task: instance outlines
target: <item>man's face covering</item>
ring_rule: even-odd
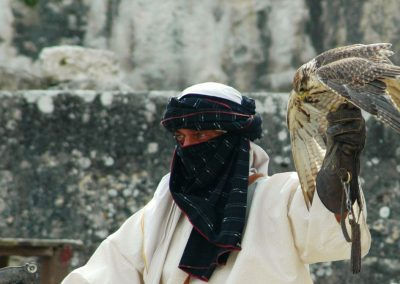
[[[187,129],[195,131],[204,130],[217,130],[223,133],[204,142],[190,145],[185,147],[177,142],[173,159],[171,166],[170,187],[171,194],[175,202],[188,218],[193,227],[180,262],[179,267],[194,277],[206,280],[210,278],[216,266],[225,264],[229,255],[232,250],[239,250],[245,221],[249,167],[249,141],[261,137],[261,117],[255,113],[255,101],[242,95],[240,105],[237,91],[225,85],[213,83],[201,84],[201,94],[192,93],[186,94],[179,99],[173,97],[168,104],[161,124],[173,133],[180,129]],[[229,100],[229,95],[232,90],[236,92],[233,100]],[[211,84],[208,93],[206,84]],[[206,95],[211,92],[212,96]]]

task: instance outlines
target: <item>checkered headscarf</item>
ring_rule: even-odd
[[[232,250],[240,250],[240,246],[245,220],[249,167],[249,140],[253,140],[261,137],[261,117],[255,113],[255,102],[250,98],[243,96],[238,99],[233,100],[226,96],[218,96],[214,93],[205,91],[200,93],[189,93],[179,98],[172,98],[168,104],[161,124],[173,133],[178,129],[209,130],[217,129],[227,131],[227,133],[202,143],[185,147],[177,143],[171,167],[170,190],[175,202],[185,214],[194,227],[188,240],[180,262],[179,267],[193,276],[206,281],[210,278],[217,265],[225,264],[229,255]]]

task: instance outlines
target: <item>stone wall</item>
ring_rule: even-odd
[[[20,91],[20,92],[0,92],[0,237],[70,238],[83,240],[86,248],[75,255],[72,262],[73,266],[82,265],[104,237],[117,229],[124,220],[148,201],[161,177],[168,172],[169,163],[173,150],[173,138],[160,126],[159,122],[168,97],[176,92],[149,92],[137,93],[78,91]],[[368,205],[368,221],[373,239],[371,251],[363,261],[362,273],[358,276],[351,276],[348,262],[326,263],[312,266],[311,271],[317,283],[394,283],[399,281],[400,221],[400,140],[398,135],[372,118],[367,118],[367,143],[362,162],[363,186]],[[293,170],[289,137],[285,122],[286,106],[288,95],[284,93],[251,93],[264,120],[264,136],[258,143],[271,155],[270,174]]]
[[[148,0],[1,0],[0,5],[0,64],[17,72],[17,78],[21,69],[37,76],[41,73],[39,56],[43,48],[58,45],[75,45],[108,50],[115,53],[121,69],[121,81],[135,90],[179,90],[191,84],[206,81],[219,81],[247,91],[262,90],[288,90],[295,70],[303,63],[324,50],[341,45],[355,43],[392,42],[395,51],[400,50],[399,23],[400,2],[396,0],[335,1],[323,0],[210,0],[197,1],[191,0]],[[394,55],[394,62],[400,63],[398,55]],[[32,80],[32,87],[37,87],[36,80]],[[61,65],[66,61],[60,60]]]

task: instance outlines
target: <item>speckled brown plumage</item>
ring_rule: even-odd
[[[315,178],[321,166],[325,153],[325,133],[327,124],[326,119],[327,113],[336,109],[340,104],[348,102],[370,113],[400,133],[400,67],[393,65],[389,58],[394,52],[390,50],[391,44],[387,43],[378,43],[368,45],[358,44],[331,49],[322,53],[299,68],[294,75],[293,86],[288,106],[287,121],[291,138],[292,149],[295,166],[297,170],[307,205],[310,206],[315,189]]]

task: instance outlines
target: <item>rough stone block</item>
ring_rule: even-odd
[[[47,80],[50,84],[67,86],[71,89],[103,89],[101,90],[114,89],[118,85],[122,85],[120,82],[120,71],[117,59],[113,52],[106,50],[86,48],[78,46],[56,46],[44,48],[39,55],[39,65],[41,69],[42,77]]]

